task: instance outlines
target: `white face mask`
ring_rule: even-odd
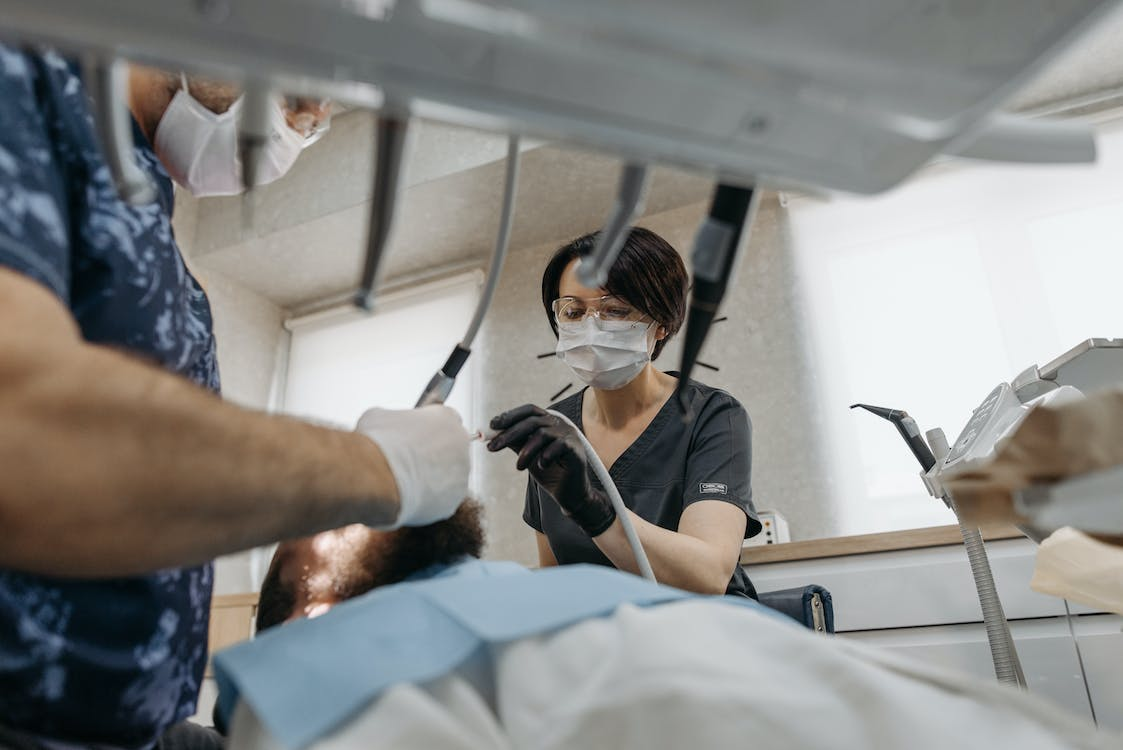
[[[559,338],[556,353],[582,381],[595,388],[613,390],[626,386],[641,372],[650,360],[654,347],[653,324],[626,322],[603,322],[590,315],[580,323],[559,325]]]
[[[242,103],[240,96],[225,113],[215,114],[190,95],[185,78],[183,86],[177,91],[160,120],[155,131],[155,151],[173,179],[197,197],[231,195],[243,192],[241,163],[237,143],[237,129]],[[311,141],[289,127],[280,103],[274,103],[271,114],[272,135],[266,147],[256,184],[267,184],[283,176],[292,166],[302,149]]]

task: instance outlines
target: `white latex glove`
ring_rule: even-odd
[[[390,528],[427,525],[450,517],[465,499],[468,493],[470,437],[456,411],[446,406],[433,405],[416,409],[402,410],[370,409],[360,417],[356,430],[373,440],[382,451],[394,475],[401,503],[400,514]]]

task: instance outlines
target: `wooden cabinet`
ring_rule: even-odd
[[[190,720],[210,727],[214,703],[217,697],[217,690],[214,679],[211,658],[214,653],[234,644],[252,638],[258,599],[258,594],[238,594],[213,597],[209,628],[208,659],[204,681],[201,687],[196,714]]]
[[[232,595],[213,597],[209,628],[207,677],[213,676],[210,658],[215,652],[251,637],[253,633],[258,598],[258,594]]]

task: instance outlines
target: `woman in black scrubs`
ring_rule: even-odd
[[[559,249],[547,266],[542,281],[542,301],[558,341],[558,354],[589,387],[550,407],[568,417],[583,432],[609,471],[623,499],[659,582],[689,591],[757,597],[738,560],[743,540],[761,531],[750,490],[751,445],[749,419],[743,407],[731,395],[692,380],[687,391],[693,420],[685,424],[672,398],[678,374],[661,372],[652,365],[668,339],[678,331],[685,317],[688,277],[680,256],[665,240],[649,230],[633,228],[603,288],[583,287],[576,276],[577,259],[592,251],[597,235],[587,235]],[[525,405],[492,419],[491,427],[500,432],[487,444],[491,452],[509,448],[518,453],[517,467],[530,472],[523,520],[536,531],[541,566],[592,562],[638,573],[634,557],[608,497],[589,467],[581,441],[568,424],[534,405]]]

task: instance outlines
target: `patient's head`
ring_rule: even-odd
[[[258,632],[289,620],[320,615],[335,604],[360,595],[376,587],[396,583],[432,565],[452,563],[466,556],[478,557],[484,545],[480,506],[475,501],[466,501],[450,519],[425,526],[382,531],[358,524],[279,544],[261,589],[256,623]]]

